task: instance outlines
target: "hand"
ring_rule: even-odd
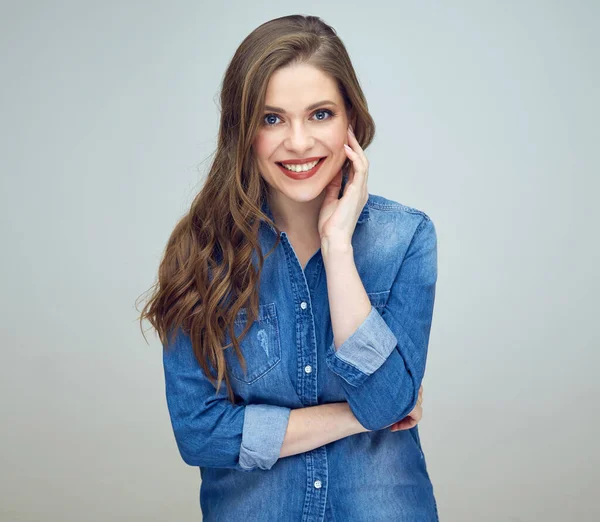
[[[318,229],[321,239],[327,238],[329,243],[334,243],[338,245],[351,245],[352,236],[361,212],[368,199],[368,193],[367,184],[369,163],[350,126],[348,130],[349,148],[343,147],[352,164],[342,198],[338,199],[342,181],[342,169],[326,187],[326,194],[321,207],[318,220]]]
[[[419,392],[417,403],[414,409],[410,412],[408,416],[404,418],[389,426],[390,431],[396,431],[409,429],[413,427],[421,420],[422,416],[422,404],[423,398],[422,396],[423,386],[421,385]]]

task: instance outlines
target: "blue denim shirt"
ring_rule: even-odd
[[[437,244],[434,224],[424,212],[371,193],[358,219],[352,240],[355,263],[372,305],[370,314],[336,352],[334,345],[324,265],[320,249],[311,257],[303,270],[285,231],[277,248],[265,261],[259,288],[259,315],[241,344],[248,370],[244,373],[232,348],[225,350],[234,392],[242,401],[236,405],[230,404],[224,383],[218,394],[197,363],[188,337],[180,329],[172,346],[163,351],[166,397],[177,447],[185,463],[199,467],[201,476],[200,503],[204,522],[239,521],[281,522],[286,521],[389,521],[424,522],[438,520],[436,502],[417,428],[392,432],[386,427],[408,415],[416,404],[426,365],[437,275]],[[307,452],[280,458],[280,451],[292,409],[346,400],[360,424],[373,431],[352,435]],[[258,237],[265,255],[276,240],[276,230],[261,220]],[[245,325],[246,309],[241,310],[233,327],[238,335]],[[262,211],[273,218],[266,201]]]

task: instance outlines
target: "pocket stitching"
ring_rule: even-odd
[[[270,351],[265,362],[266,366],[263,370],[259,370],[258,375],[252,376],[252,369],[248,363],[248,357],[244,353],[243,346],[245,342],[257,343],[261,342],[251,338],[250,337],[255,324],[251,326],[243,341],[241,341],[242,353],[245,357],[248,372],[244,374],[238,359],[232,346],[226,349],[231,351],[229,357],[235,359],[235,368],[228,364],[228,370],[231,377],[237,381],[244,384],[252,384],[264,376],[274,368],[281,362],[281,350],[278,318],[276,310],[275,303],[268,303],[266,304],[259,304],[258,316],[255,323],[264,322],[269,329],[272,341],[274,345],[274,352]],[[247,313],[247,309],[241,309],[234,320],[234,324],[243,328],[246,321]],[[227,342],[232,342],[227,332],[226,339]],[[256,348],[262,350],[262,346]],[[239,375],[236,374],[239,368]]]

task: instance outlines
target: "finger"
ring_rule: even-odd
[[[423,410],[421,407],[417,407],[410,413],[409,417],[410,417],[418,421],[419,420],[422,418]]]
[[[353,131],[349,125],[348,129],[349,143],[352,149],[356,151],[360,158],[365,164],[365,168],[369,164],[366,156],[355,135]]]
[[[357,153],[344,143],[344,149],[347,155],[352,162],[348,179],[347,187],[352,186],[356,187],[361,186],[364,182],[365,177],[363,167],[359,157]]]
[[[349,145],[352,149],[358,156],[358,158],[363,169],[364,178],[363,180],[365,184],[368,176],[369,163],[364,151],[360,145],[350,126],[349,126],[347,134],[348,136]]]
[[[360,200],[366,193],[366,177],[359,159],[354,151],[350,151],[344,146],[347,155],[351,161],[350,171],[347,184],[345,190],[349,189],[356,194],[356,195]]]
[[[395,424],[391,430],[392,431],[397,431],[409,429],[415,426],[417,423],[415,420],[410,417],[407,417],[399,421]]]
[[[348,145],[352,151],[356,154],[356,159],[355,163],[359,169],[356,170],[361,170],[365,174],[368,170],[368,161],[364,152],[355,136],[349,127],[347,133],[348,137]]]
[[[358,170],[364,170],[360,156],[357,152],[355,148],[349,143],[348,144],[344,143],[344,150],[346,151],[347,155],[351,161],[352,165]]]

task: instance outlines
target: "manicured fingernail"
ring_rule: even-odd
[[[344,146],[348,151],[352,151],[352,148],[350,147],[346,144],[344,144]]]

